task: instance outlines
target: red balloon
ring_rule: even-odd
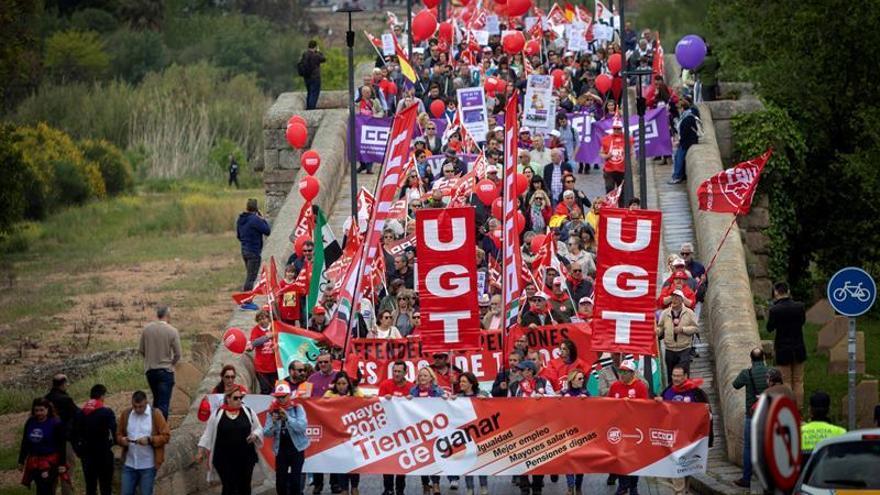
[[[521,52],[525,45],[525,39],[523,33],[520,31],[513,31],[507,33],[502,40],[504,51],[510,55]]]
[[[525,54],[531,57],[538,55],[540,52],[540,41],[532,39],[526,43],[524,48]]]
[[[480,201],[485,205],[492,205],[493,201],[498,197],[498,192],[497,187],[493,181],[489,179],[482,179],[476,185],[475,192]]]
[[[561,69],[554,69],[551,73],[552,79],[553,77],[553,82],[554,88],[558,88],[562,87],[565,81],[565,72]]]
[[[424,0],[423,2],[425,6],[429,9],[437,7],[439,4],[439,0]]]
[[[309,202],[313,200],[317,195],[320,189],[320,185],[317,179],[311,176],[307,176],[299,181],[299,190],[304,199]]]
[[[497,78],[489,76],[484,83],[484,88],[487,94],[494,95],[497,85],[500,80]]]
[[[546,234],[537,234],[531,239],[530,244],[531,254],[537,254],[541,247],[546,241]]]
[[[206,422],[210,417],[211,410],[210,403],[208,400],[207,396],[205,396],[200,403],[197,418],[202,422]]]
[[[529,179],[525,175],[520,173],[516,173],[515,180],[515,187],[516,195],[519,196],[523,195],[528,189],[529,185]]]
[[[223,341],[225,347],[233,353],[240,354],[244,352],[247,344],[247,339],[243,331],[236,327],[231,327],[224,332]]]
[[[294,123],[298,122],[299,123],[306,128],[307,126],[305,119],[302,116],[298,115],[294,115],[292,116],[291,116],[287,123],[288,127]]]
[[[453,37],[453,27],[451,21],[447,21],[440,24],[438,30],[438,38],[451,44]]]
[[[622,67],[622,59],[621,54],[615,53],[610,56],[608,60],[608,67],[612,75],[617,75],[620,71]]]
[[[301,164],[302,168],[306,171],[308,175],[314,175],[318,169],[321,161],[320,156],[317,151],[313,150],[308,150],[302,154],[301,159]]]
[[[498,197],[492,202],[492,206],[491,208],[493,217],[498,219],[502,219],[503,210],[502,197]]]
[[[618,76],[613,78],[612,83],[612,94],[615,99],[619,99],[621,95],[622,87],[622,78]]]
[[[529,10],[532,6],[532,0],[508,0],[507,5],[507,15],[510,17],[519,17],[525,15]]]
[[[495,3],[493,6],[493,10],[497,15],[502,16],[507,16],[507,7],[505,4],[499,3]]]
[[[516,210],[514,219],[516,231],[520,233],[524,230],[525,226],[525,218],[521,210]]]
[[[306,127],[299,123],[293,123],[286,129],[286,138],[291,147],[298,149],[302,149],[306,145],[308,134]]]
[[[428,39],[433,35],[437,28],[437,21],[435,16],[428,10],[423,10],[414,16],[411,24],[413,41],[419,43]]]
[[[605,74],[601,74],[595,78],[595,86],[602,94],[606,93],[611,89],[612,83],[612,79],[609,75]]]
[[[298,237],[294,243],[294,250],[295,254],[299,257],[303,257],[303,249],[304,243],[311,240],[310,236],[302,236]]]
[[[429,109],[432,115],[436,118],[440,118],[445,111],[446,107],[443,101],[439,99],[433,101],[430,105]]]
[[[506,81],[502,79],[498,79],[494,89],[496,94],[504,94],[507,87],[507,83]]]
[[[398,89],[396,85],[393,81],[388,81],[386,95],[396,95],[398,91]]]

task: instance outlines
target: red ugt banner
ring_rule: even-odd
[[[599,220],[599,234],[592,341],[593,350],[651,355],[657,354],[654,314],[662,212],[654,210],[633,210],[607,207],[602,209]]]
[[[418,283],[421,313],[428,316],[423,318],[419,331],[421,336],[423,349],[427,351],[479,349],[481,331],[476,293],[476,252],[474,207],[437,209],[419,209],[416,213],[417,250],[419,255]]]

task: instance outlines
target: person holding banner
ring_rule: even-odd
[[[491,394],[494,397],[508,397],[510,386],[522,379],[522,375],[517,368],[523,357],[517,352],[511,352],[508,356],[508,367],[499,371],[493,384]]]
[[[253,470],[258,461],[257,451],[263,440],[263,429],[259,419],[252,409],[242,404],[245,394],[239,385],[235,385],[224,393],[224,404],[212,414],[198,443],[197,463],[201,463],[207,455],[209,472],[207,478],[211,482],[215,474],[221,479],[222,495],[250,495]]]
[[[400,360],[393,362],[392,369],[392,377],[384,380],[379,384],[378,395],[388,400],[393,398],[406,397],[410,392],[414,385],[406,380],[407,362]],[[397,475],[385,474],[383,477],[383,484],[384,490],[382,495],[404,495],[406,475]]]
[[[470,372],[465,372],[460,375],[459,380],[459,392],[458,396],[465,397],[476,397],[485,398],[489,395],[479,389],[479,383],[475,375]],[[488,476],[482,475],[477,477],[480,488],[480,495],[488,495]],[[474,476],[464,476],[466,488],[466,495],[474,495]]]
[[[363,393],[359,389],[345,371],[336,372],[332,386],[324,394],[323,398],[355,397],[364,397]],[[330,474],[331,494],[338,494],[343,493],[353,495],[359,495],[359,487],[360,475],[356,473],[349,474],[339,473]]]
[[[291,400],[292,390],[286,382],[279,382],[273,394],[276,398],[271,405],[267,423],[263,430],[263,435],[273,437],[273,451],[275,456],[276,482],[276,491],[278,495],[302,495],[302,469],[305,457],[304,453],[310,442],[305,433],[308,423],[304,408],[300,405]]]
[[[255,317],[256,325],[252,328],[249,342],[246,349],[254,351],[254,365],[261,394],[266,395],[270,394],[273,389],[273,385],[277,378],[277,370],[275,362],[274,333],[271,323],[269,312],[265,310],[259,310]]]
[[[619,374],[619,379],[611,385],[608,393],[608,397],[627,400],[634,399],[649,399],[647,386],[645,382],[637,378],[635,374],[636,368],[635,362],[630,358],[620,363],[618,370]],[[627,493],[630,495],[638,495],[638,487],[639,477],[628,475],[616,475],[619,482],[615,495],[622,495]]]
[[[667,379],[671,382],[673,368],[680,364],[688,371],[691,358],[691,351],[693,343],[693,336],[698,332],[698,324],[696,316],[693,311],[684,305],[685,294],[681,289],[677,289],[672,292],[670,306],[661,313],[656,326],[657,335],[664,342],[665,350],[665,360],[667,371]]]
[[[586,398],[591,396],[587,389],[587,380],[586,375],[583,369],[573,369],[567,375],[567,387],[565,391],[562,395],[568,397],[577,397]],[[584,476],[583,474],[566,474],[567,491],[567,495],[580,495],[582,492],[582,487]]]
[[[559,390],[566,390],[570,385],[569,380],[572,373],[577,370],[584,371],[590,369],[590,365],[578,357],[577,347],[574,342],[569,339],[565,339],[559,344],[560,357],[550,360],[547,367],[547,375],[550,376],[554,387]]]
[[[538,292],[529,298],[530,307],[522,313],[520,324],[525,327],[536,327],[548,325],[556,323],[570,323],[570,318],[566,315],[562,314],[550,308],[547,302],[549,298],[544,292]]]
[[[446,398],[446,392],[437,385],[437,379],[433,370],[430,367],[420,368],[417,374],[416,383],[410,390],[407,399],[432,397],[435,398]],[[424,495],[441,495],[439,482],[441,477],[432,475],[433,476],[421,476]]]

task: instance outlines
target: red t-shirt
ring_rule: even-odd
[[[611,385],[607,396],[613,398],[636,399],[649,399],[647,385],[641,379],[635,379],[630,385],[618,380]]]
[[[625,172],[624,159],[625,155],[624,140],[624,135],[619,135],[611,134],[603,137],[601,141],[601,146],[602,152],[609,155],[605,162],[603,171],[607,172]],[[631,136],[630,141],[631,145],[634,142]]]
[[[254,357],[255,371],[261,373],[277,373],[275,358],[274,340],[270,339],[260,346],[254,348]],[[252,330],[250,336],[250,341],[252,342],[263,336],[267,333],[259,325],[255,325]]]
[[[409,393],[413,386],[411,382],[404,381],[403,384],[398,386],[393,379],[390,378],[383,381],[379,384],[378,395],[383,397],[388,395],[396,397],[405,397],[409,395]]]
[[[280,315],[282,320],[287,323],[296,323],[300,318],[300,308],[299,301],[300,293],[296,291],[296,283],[288,283],[283,280],[279,284],[279,289],[276,295],[278,302]]]

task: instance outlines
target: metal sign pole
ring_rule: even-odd
[[[852,431],[856,429],[856,399],[855,395],[856,381],[856,342],[857,338],[856,327],[856,318],[849,318],[848,339],[848,430]]]

